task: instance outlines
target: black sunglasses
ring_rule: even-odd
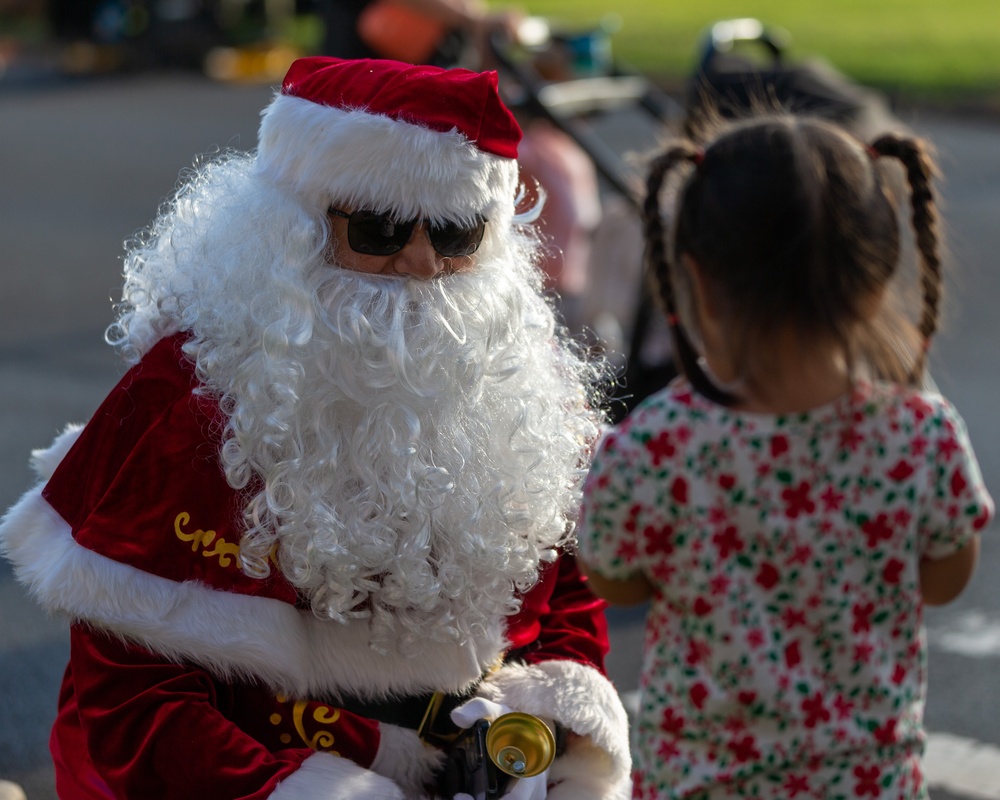
[[[366,210],[359,210],[349,213],[330,207],[327,212],[348,220],[347,232],[349,245],[356,252],[367,255],[386,256],[400,251],[408,243],[419,220],[397,221],[389,214]],[[445,257],[469,256],[477,250],[484,236],[486,220],[480,219],[470,226],[449,222],[439,224],[424,220],[430,242],[436,252]]]

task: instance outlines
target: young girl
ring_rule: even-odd
[[[920,388],[941,294],[936,212],[931,187],[932,163],[919,140],[889,135],[866,147],[835,126],[805,118],[774,116],[737,123],[703,150],[683,140],[667,149],[652,164],[644,216],[650,265],[671,327],[682,377],[643,403],[602,442],[586,485],[579,549],[595,593],[625,605],[650,598],[636,740],[634,798],[926,798],[921,770],[926,666],[922,605],[948,603],[965,587],[977,559],[978,535],[994,514],[960,416],[942,396]],[[881,169],[889,159],[901,161],[908,179],[923,298],[916,325],[891,309],[890,284],[900,259],[899,221]],[[670,172],[686,170],[672,214],[672,242],[666,246],[658,199]]]

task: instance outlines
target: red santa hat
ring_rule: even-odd
[[[263,113],[258,150],[258,169],[272,180],[295,191],[306,203],[320,207],[334,203],[345,207],[397,211],[402,215],[446,219],[467,219],[478,214],[499,222],[512,214],[517,181],[516,156],[522,130],[500,98],[496,73],[420,66],[385,60],[345,60],[328,57],[307,57],[293,62],[277,95]]]

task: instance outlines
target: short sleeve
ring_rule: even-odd
[[[975,535],[989,524],[995,513],[994,503],[983,482],[979,466],[972,448],[964,422],[955,409],[946,401],[941,401],[927,421],[926,435],[929,445],[927,452],[931,484],[925,498],[923,511],[919,525],[921,556],[933,559],[944,558],[964,548]]]
[[[634,498],[633,485],[634,467],[628,454],[630,447],[627,427],[614,430],[603,439],[593,461],[585,483],[578,539],[579,557],[591,569],[611,580],[625,580],[641,572],[637,532],[640,509]]]

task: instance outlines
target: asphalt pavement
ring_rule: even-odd
[[[119,291],[123,241],[147,223],[195,156],[224,149],[254,147],[259,114],[274,90],[268,86],[216,84],[192,74],[148,74],[72,82],[45,75],[0,85],[0,393],[0,510],[9,507],[32,482],[27,462],[31,449],[47,444],[66,422],[86,420],[122,372],[102,337]],[[938,145],[943,169],[944,218],[950,230],[947,280],[950,291],[945,330],[938,340],[932,363],[937,382],[965,416],[989,488],[1000,495],[1000,427],[995,424],[996,397],[1000,396],[1000,325],[996,308],[1000,282],[993,255],[1000,251],[1000,124],[987,119],[958,119],[926,112],[906,114],[905,123]],[[955,604],[929,612],[930,690],[925,719],[941,754],[933,785],[933,798],[1000,798],[1000,715],[996,714],[997,676],[1000,672],[1000,595],[996,579],[1000,553],[996,526],[985,532],[981,565],[971,586]],[[30,800],[52,800],[55,795],[46,742],[68,649],[65,624],[42,613],[15,582],[7,565],[0,563],[0,777],[19,782]],[[612,642],[609,673],[626,696],[636,688],[641,636],[641,609],[611,612]]]

